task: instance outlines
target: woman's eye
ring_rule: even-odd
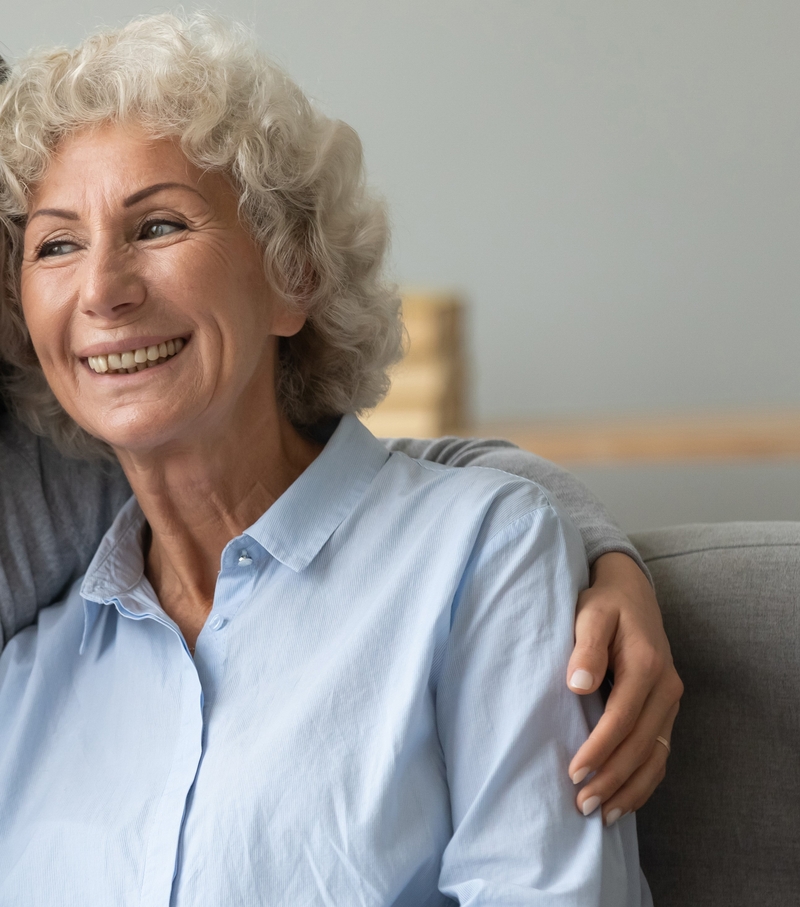
[[[78,246],[74,243],[67,241],[50,241],[45,243],[38,249],[37,258],[55,257],[62,256],[73,252],[77,250]]]
[[[143,239],[151,239],[160,238],[184,230],[185,226],[179,223],[164,221],[156,221],[145,224],[142,229],[141,235]]]

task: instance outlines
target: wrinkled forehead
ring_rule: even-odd
[[[135,122],[115,123],[106,122],[65,135],[55,146],[44,174],[29,190],[28,215],[43,207],[68,207],[77,211],[102,205],[130,207],[139,194],[158,186],[185,186],[202,192],[209,202],[236,207],[238,198],[230,182],[221,171],[202,168],[191,161],[181,148],[177,138],[154,135],[144,126]]]

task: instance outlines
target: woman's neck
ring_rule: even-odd
[[[165,611],[178,624],[191,650],[213,604],[213,599],[221,555],[225,545],[258,519],[304,471],[320,452],[323,446],[302,438],[284,417],[263,415],[259,422],[225,432],[219,431],[185,444],[173,443],[166,448],[148,452],[117,450],[118,457],[150,527],[150,544],[146,556],[146,573]]]

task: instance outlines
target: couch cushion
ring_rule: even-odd
[[[686,689],[672,739],[672,754],[666,779],[638,817],[642,865],[652,889],[656,907],[699,907],[798,903],[800,885],[800,523],[731,523],[675,527],[638,534],[633,539],[653,575],[676,665]]]

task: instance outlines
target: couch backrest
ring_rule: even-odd
[[[686,689],[674,731],[667,777],[638,818],[641,863],[652,889],[656,907],[725,907],[800,904],[800,523],[733,523],[674,527],[640,534],[632,538],[653,575],[676,665]]]

